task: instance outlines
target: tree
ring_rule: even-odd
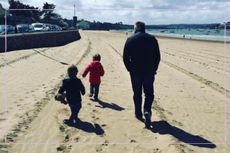
[[[47,3],[44,3],[41,14],[42,17],[43,15],[43,19],[48,21],[49,20],[55,15],[53,15],[54,13],[53,12],[56,6],[54,4],[50,4],[46,2]]]
[[[9,12],[11,15],[16,17],[19,16],[27,18],[31,18],[29,19],[36,21],[40,20],[40,11],[37,7],[26,5],[18,1],[12,0],[7,1],[9,2]]]

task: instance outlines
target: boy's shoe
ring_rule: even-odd
[[[87,96],[92,97],[94,95],[91,93]]]
[[[144,114],[145,118],[145,127],[148,129],[152,128],[151,127],[151,114],[149,112],[145,112]]]
[[[98,97],[94,97],[94,101],[99,101]]]

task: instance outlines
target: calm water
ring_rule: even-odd
[[[226,38],[227,43],[228,42],[230,42],[230,29],[226,30],[226,36],[225,38],[225,33],[224,29],[219,30],[211,29],[147,29],[147,32],[153,34],[157,36],[162,36],[173,37],[189,39],[209,40],[222,41],[224,42]],[[127,31],[130,32],[134,30],[130,29],[128,30],[119,30],[125,32]]]
[[[215,40],[224,41],[226,37],[226,41],[230,41],[230,30],[226,30],[226,36],[225,38],[225,33],[224,29],[219,30],[211,29],[149,29],[148,32],[157,35],[168,36],[175,37],[179,37],[191,39],[198,39],[211,40]]]

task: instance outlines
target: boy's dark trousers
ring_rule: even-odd
[[[74,121],[72,120],[77,120],[78,118],[78,114],[81,108],[81,104],[76,105],[72,105],[70,104],[69,106],[71,111],[71,115],[69,119],[72,123]]]
[[[136,117],[142,117],[142,88],[143,90],[145,95],[144,106],[144,113],[150,113],[151,116],[151,109],[154,98],[154,89],[153,84],[155,79],[155,75],[153,74],[143,74],[133,73],[131,72],[130,74],[131,78],[132,88],[134,93],[133,98],[135,106],[135,113]]]
[[[99,92],[99,88],[100,84],[90,84],[90,94],[92,94],[93,95],[94,93],[94,98],[96,98],[97,100]]]

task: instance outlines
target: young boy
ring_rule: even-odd
[[[77,75],[78,71],[77,67],[73,65],[72,65],[67,69],[68,77],[64,79],[62,85],[59,90],[58,93],[63,95],[65,91],[67,102],[69,105],[71,111],[71,115],[69,118],[69,120],[64,120],[64,122],[68,124],[69,123],[76,123],[76,122],[78,119],[78,114],[80,110],[82,105],[81,104],[82,99],[81,98],[81,94],[84,95],[85,93],[85,88],[80,79],[78,79],[76,75]]]
[[[101,81],[101,76],[105,75],[104,74],[104,70],[103,67],[100,62],[101,58],[101,56],[99,54],[95,54],[93,57],[93,61],[90,63],[89,64],[85,69],[82,76],[85,78],[89,71],[90,72],[89,76],[90,88],[90,93],[89,95],[90,97],[94,96],[94,100],[96,101],[98,100],[99,88]]]

